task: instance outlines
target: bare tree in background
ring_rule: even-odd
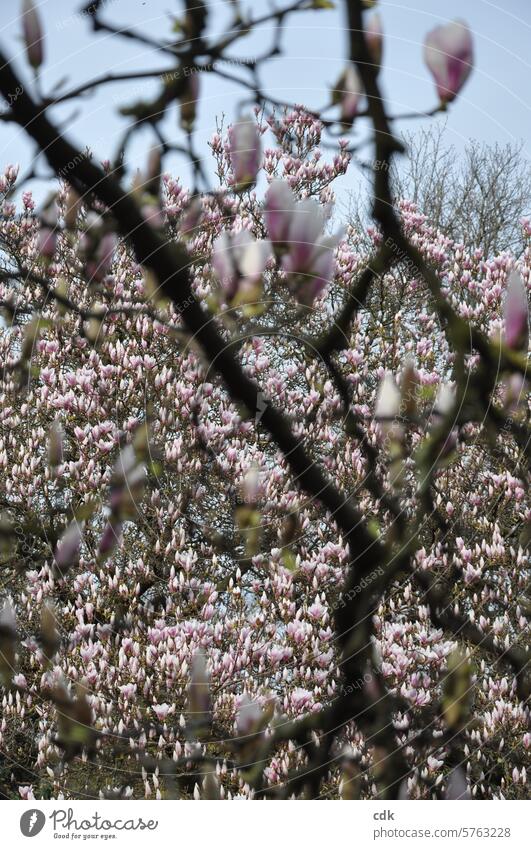
[[[461,153],[449,143],[445,124],[440,124],[403,135],[409,155],[393,165],[392,174],[396,197],[412,200],[427,217],[431,225],[455,241],[463,244],[467,250],[479,249],[484,256],[492,256],[508,250],[520,255],[524,247],[521,220],[531,213],[531,172],[525,156],[523,143],[489,144],[470,139]]]

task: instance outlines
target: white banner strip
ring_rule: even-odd
[[[336,802],[314,801],[285,802],[133,801],[32,801],[6,801],[2,803],[2,845],[9,848],[22,846],[57,847],[65,842],[82,844],[102,842],[124,848],[154,846],[158,848],[197,845],[201,848],[226,849],[242,846],[252,849],[269,849],[273,846],[327,849],[332,841],[356,849],[368,847],[452,847],[525,847],[531,845],[529,824],[530,802],[455,801],[439,802]]]

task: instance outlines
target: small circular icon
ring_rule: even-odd
[[[25,837],[33,837],[40,833],[45,824],[46,818],[44,813],[37,809],[31,809],[24,812],[20,819],[20,830]]]

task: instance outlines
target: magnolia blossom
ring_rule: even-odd
[[[114,255],[118,242],[117,237],[115,233],[104,233],[101,237],[98,243],[93,259],[87,263],[87,273],[94,281],[101,281],[109,273]]]
[[[438,423],[451,412],[454,406],[456,398],[456,392],[454,387],[448,382],[442,382],[439,386],[435,400],[433,412],[435,422]],[[441,457],[445,458],[452,453],[456,446],[458,433],[457,428],[453,427],[450,431],[441,449]]]
[[[137,684],[130,682],[119,686],[119,690],[122,696],[127,699],[131,699],[135,696],[137,689]]]
[[[369,52],[374,63],[375,68],[379,70],[381,64],[383,49],[383,29],[381,17],[378,12],[374,12],[369,17],[365,25],[365,38]]]
[[[346,127],[351,126],[359,111],[359,104],[363,94],[363,84],[359,73],[356,66],[351,62],[343,73],[337,85],[337,98],[340,104],[341,110],[341,122]]]
[[[111,484],[111,493],[110,504],[113,516],[113,521],[109,523],[112,527],[118,541],[120,533],[119,531],[121,518],[134,516],[143,494],[146,481],[146,469],[144,464],[137,456],[133,444],[128,444],[121,450],[113,472],[113,478]],[[107,528],[110,542],[110,532]]]
[[[389,439],[389,446],[393,459],[393,464],[390,470],[393,483],[397,483],[402,473],[402,467],[400,462],[404,432],[404,427],[400,420],[403,405],[402,394],[391,372],[387,372],[382,379],[377,393],[375,405],[375,419],[379,422],[378,431]]]
[[[8,600],[2,607],[0,610],[0,626],[3,632],[7,631],[15,635],[16,633],[16,619],[15,614],[11,600]]]
[[[189,133],[192,129],[196,118],[197,104],[199,97],[200,87],[199,72],[194,72],[187,78],[183,93],[180,100],[180,119],[181,127]]]
[[[527,291],[521,276],[517,271],[513,270],[509,276],[504,307],[505,331],[505,341],[507,346],[515,350],[527,350],[528,338],[528,300]]]
[[[387,372],[384,376],[378,389],[375,406],[375,418],[380,421],[390,421],[399,415],[401,402],[401,393],[391,372]]]
[[[223,286],[228,302],[233,305],[250,304],[259,300],[262,292],[262,275],[272,254],[271,243],[267,240],[256,240],[247,229],[237,233],[231,234],[225,231],[218,236],[213,245],[212,264]]]
[[[30,785],[23,786],[19,786],[18,789],[21,799],[28,800],[36,799],[33,792],[33,787]]]
[[[237,729],[239,734],[243,736],[250,734],[255,730],[262,717],[262,710],[257,702],[250,699],[246,692],[241,698],[237,715]]]
[[[120,544],[123,532],[123,522],[119,519],[114,518],[109,520],[106,524],[98,546],[98,555],[102,558],[106,557],[111,554],[114,549]]]
[[[164,722],[167,718],[170,713],[173,713],[173,707],[165,703],[153,705],[153,711],[160,722]]]
[[[202,205],[200,197],[194,196],[183,211],[179,221],[179,230],[182,236],[186,238],[192,238],[196,233],[196,229],[200,221],[202,213]]]
[[[324,236],[323,231],[325,224],[325,210],[315,199],[309,198],[296,202],[292,191],[286,183],[274,181],[267,192],[264,215],[268,231],[277,251],[288,251],[283,255],[282,264],[285,271],[290,277],[290,285],[300,303],[310,305],[322,292],[333,276],[335,267],[334,250],[338,241],[338,236]]]
[[[38,248],[40,256],[46,259],[51,259],[55,253],[57,242],[57,232],[49,226],[43,226],[40,230],[38,236]]]
[[[294,709],[298,711],[308,710],[311,707],[313,699],[312,693],[306,689],[301,687],[298,687],[293,690],[291,694],[291,703]]]
[[[59,466],[63,460],[63,446],[64,436],[62,426],[60,421],[57,418],[52,424],[49,431],[48,444],[48,461],[51,468],[53,469]]]
[[[265,223],[272,243],[276,249],[285,247],[289,239],[291,221],[296,205],[295,195],[287,182],[280,180],[274,180],[270,185],[265,197],[264,212]]]
[[[260,488],[260,470],[255,464],[246,472],[243,483],[242,493],[245,503],[250,504],[255,504],[258,499]]]
[[[457,20],[445,25],[441,25],[433,29],[426,37],[424,47],[424,58],[427,66],[435,80],[438,94],[442,104],[453,101],[463,86],[471,72],[473,65],[473,45],[471,33],[466,23]]]
[[[242,191],[251,187],[255,184],[258,171],[260,166],[261,150],[260,134],[256,124],[251,116],[244,116],[229,129],[230,154],[231,165],[236,189]]]
[[[22,7],[22,17],[23,31],[27,57],[30,64],[34,69],[38,69],[43,62],[44,46],[44,38],[39,14],[33,0],[23,0]]]
[[[73,520],[62,535],[57,545],[54,557],[56,565],[60,570],[64,570],[72,566],[79,554],[80,549],[83,536],[82,531],[82,525],[75,520]]]
[[[148,194],[158,197],[160,188],[161,176],[162,154],[162,149],[160,145],[153,145],[150,150],[147,161],[143,185],[144,191]]]
[[[71,187],[69,187],[66,199],[64,218],[65,227],[68,229],[73,229],[76,223],[79,212],[82,206],[82,202],[78,193]]]
[[[453,386],[446,382],[442,382],[439,386],[436,397],[434,407],[434,413],[439,416],[445,416],[451,411],[455,402],[455,390]]]

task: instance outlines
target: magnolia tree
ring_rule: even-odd
[[[0,86],[7,104],[3,119],[24,126],[59,178],[53,200],[39,211],[15,164],[2,177],[0,301],[3,307],[0,446],[2,550],[0,788],[5,798],[522,798],[527,790],[528,723],[529,507],[526,503],[529,455],[526,383],[530,254],[485,256],[439,233],[412,202],[392,196],[389,175],[393,156],[401,151],[377,83],[383,38],[380,17],[357,0],[345,3],[349,60],[323,115],[269,98],[257,76],[294,13],[330,5],[306,0],[256,18],[240,13],[227,34],[209,33],[206,4],[186,4],[178,36],[156,42],[136,31],[106,24],[104,4],[95,0],[84,13],[94,28],[142,42],[169,60],[170,68],[122,75],[160,81],[157,98],[121,109],[134,119],[126,138],[147,124],[158,140],[145,170],[129,179],[125,141],[114,159],[102,163],[71,145],[52,121],[54,107],[117,78],[113,74],[51,97],[17,77],[7,57],[1,55]],[[200,165],[190,143],[201,72],[222,75],[230,47],[263,22],[275,23],[278,40],[241,78],[254,105],[211,138],[214,169]],[[364,114],[373,126],[374,223],[364,232],[336,221],[333,182],[354,167],[350,128]],[[472,36],[458,21],[427,34],[424,54],[443,110],[457,95],[473,67]],[[164,172],[164,156],[175,148],[164,136],[164,115],[177,101],[193,167],[193,186]],[[28,60],[37,77],[47,48],[37,9],[26,0],[22,20]],[[213,169],[220,185],[207,186]]]

